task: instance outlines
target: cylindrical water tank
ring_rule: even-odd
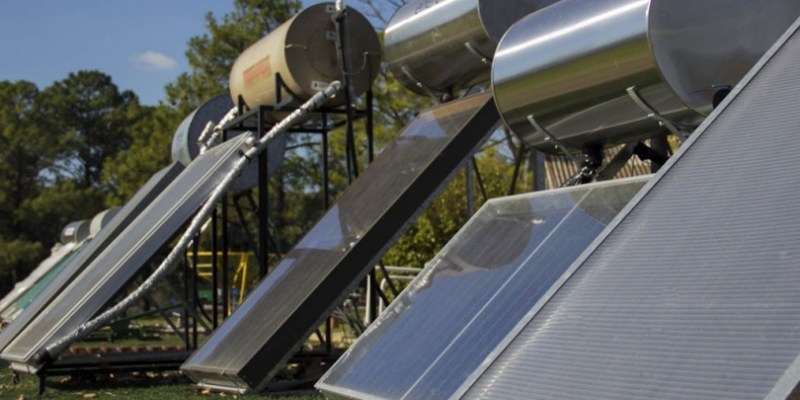
[[[200,151],[198,140],[209,121],[215,126],[232,108],[233,104],[228,94],[220,94],[205,103],[186,117],[181,123],[174,134],[172,146],[172,160],[186,166],[199,155]],[[270,142],[268,149],[268,174],[274,174],[283,159],[287,140],[286,135],[279,135]],[[241,191],[256,187],[258,179],[258,163],[254,162],[244,170],[232,186],[232,190]],[[232,138],[242,133],[241,131],[230,131],[228,139]]]
[[[574,150],[589,145],[604,145],[631,141],[666,131],[643,108],[635,103],[627,90],[632,87],[651,109],[686,129],[694,129],[712,109],[712,102],[716,94],[735,85],[800,14],[800,0],[564,0],[520,20],[506,33],[497,50],[492,72],[493,91],[503,119],[514,132],[530,144],[544,151],[557,151],[549,135]],[[531,119],[544,130],[535,129]]]
[[[88,238],[90,234],[90,221],[86,220],[79,221],[74,221],[67,224],[62,230],[60,237],[60,243],[64,244],[71,243],[78,243],[82,242]]]
[[[95,215],[92,219],[90,223],[90,236],[95,237],[114,217],[120,209],[120,207],[115,207],[103,211]]]
[[[384,46],[387,63],[394,75],[403,85],[420,94],[444,94],[489,80],[492,59],[498,43],[505,32],[512,24],[528,14],[554,3],[559,0],[508,0],[500,2],[496,0],[411,0],[397,11],[386,28]]]
[[[184,119],[178,127],[173,137],[172,148],[171,153],[173,162],[178,162],[186,166],[195,158],[199,155],[200,151],[199,139],[207,124],[210,122],[215,125],[235,106],[227,94],[220,94],[207,101],[187,116]]]
[[[336,28],[332,18],[335,12],[334,3],[319,3],[305,9],[244,51],[234,63],[230,76],[230,88],[232,98],[236,104],[240,98],[246,106],[253,108],[260,105],[275,106],[278,99],[277,74],[295,97],[283,90],[281,94],[281,105],[291,99],[296,104],[309,98],[335,80],[344,80],[336,43]],[[353,8],[347,8],[348,46],[354,95],[359,95],[367,91],[378,74],[381,59],[379,41],[374,29],[367,19]],[[331,105],[342,105],[343,95],[331,100]]]

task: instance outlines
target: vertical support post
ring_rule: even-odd
[[[322,167],[323,181],[322,185],[323,197],[323,210],[327,211],[329,209],[330,205],[329,161],[328,125],[328,114],[324,112],[322,116],[323,130],[321,137],[322,143]],[[326,354],[330,355],[333,349],[332,338],[333,334],[332,317],[328,316],[325,322],[325,350]]]
[[[222,256],[221,265],[222,269],[221,274],[222,298],[222,312],[223,320],[228,317],[229,307],[229,277],[229,218],[229,195],[227,193],[223,195],[221,203],[222,213],[222,219],[221,223],[222,227]],[[227,131],[223,131],[223,142],[228,140]]]
[[[259,201],[258,211],[259,227],[259,251],[262,255],[259,259],[259,276],[261,280],[268,274],[269,234],[269,201],[268,184],[269,180],[268,173],[268,161],[269,145],[267,149],[259,155],[258,162],[258,166],[259,170],[258,175]],[[257,126],[258,135],[261,139],[264,134],[263,109],[259,107]]]
[[[671,152],[671,149],[668,142],[667,135],[662,135],[652,138],[650,141],[650,145],[651,149],[657,153],[662,155],[669,156]],[[658,172],[663,165],[651,159],[651,172],[654,173]]]
[[[192,301],[191,303],[195,310],[202,308],[202,304],[199,300],[199,295],[198,291],[199,285],[199,279],[198,258],[200,235],[198,234],[193,241],[192,258],[193,272],[192,276],[193,280],[192,291]],[[192,345],[195,350],[198,346],[198,322],[196,317],[192,317]]]
[[[188,257],[184,252],[183,263],[183,306],[181,314],[183,333],[183,339],[188,348],[190,345],[189,316],[189,308],[191,305],[189,303],[189,295],[190,291],[189,287],[190,277],[189,278],[190,270]]]
[[[346,125],[346,151],[348,179],[349,184],[359,175],[354,133],[354,122],[355,116],[353,102],[355,101],[353,91],[351,72],[351,62],[349,54],[349,41],[347,23],[348,14],[344,7],[336,13],[333,19],[336,29],[336,43],[340,66],[343,72],[343,80],[344,86],[343,90],[345,101],[347,118]]]
[[[330,188],[329,165],[329,147],[328,124],[328,115],[326,112],[323,116],[322,150],[322,164],[323,172],[322,170],[323,180],[323,209],[327,211],[330,206]]]
[[[212,326],[215,330],[218,326],[219,305],[217,292],[218,284],[218,208],[216,208],[212,214],[212,240],[211,281],[212,285],[211,289],[212,303]]]
[[[533,165],[533,178],[534,180],[533,185],[534,191],[541,191],[546,190],[546,155],[540,151],[533,149],[531,152],[531,161]]]
[[[37,374],[38,380],[38,394],[40,397],[44,395],[46,388],[46,374],[44,370],[42,370]]]
[[[516,156],[514,169],[512,177],[511,185],[508,192],[508,195],[512,195],[516,194],[516,190],[522,165],[523,165],[526,153],[528,151],[527,147],[524,143],[520,143]]]
[[[372,89],[369,89],[366,94],[365,117],[366,119],[365,123],[366,127],[366,131],[368,143],[368,160],[370,164],[374,159],[374,133],[373,110],[373,103],[374,95]]]
[[[474,164],[474,160],[471,155],[467,160],[465,167],[465,175],[466,197],[466,206],[467,218],[471,217],[474,213],[474,187],[473,178]]]
[[[367,280],[367,287],[369,300],[367,307],[367,323],[370,324],[376,320],[378,316],[377,313],[379,297],[378,292],[378,284],[375,269],[371,267]]]

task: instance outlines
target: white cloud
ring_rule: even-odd
[[[146,70],[168,70],[175,69],[178,64],[176,60],[164,54],[152,51],[147,51],[135,56],[133,59],[134,64],[139,68]]]

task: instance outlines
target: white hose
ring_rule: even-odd
[[[211,194],[170,253],[140,287],[133,291],[123,300],[94,319],[81,325],[73,332],[54,342],[45,348],[44,352],[38,355],[39,360],[55,357],[68,347],[72,343],[106,324],[137,301],[171,270],[185,251],[188,245],[197,234],[205,219],[211,214],[217,203],[228,190],[231,185],[249,163],[268,147],[269,142],[278,135],[283,133],[299,121],[306,114],[320,107],[330,98],[340,91],[342,84],[338,81],[333,81],[324,91],[319,92],[275,126],[260,140],[254,137],[251,132],[244,133],[252,136],[246,142],[251,146],[234,165],[231,170]]]
[[[335,10],[338,12],[344,11],[346,6],[345,5],[345,1],[343,0],[336,0],[335,5]]]

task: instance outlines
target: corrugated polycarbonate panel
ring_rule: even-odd
[[[183,169],[182,164],[174,163],[152,176],[116,214],[113,218],[75,257],[42,291],[14,320],[10,325],[0,331],[0,351],[6,348],[17,335],[50,304],[53,299],[65,290],[68,284],[111,243],[128,224],[136,218],[178,175]]]
[[[363,277],[385,249],[411,220],[416,213],[499,122],[498,116],[489,94],[481,94],[444,105],[418,115],[353,184],[346,190],[338,201],[234,313],[182,367],[185,373],[202,385],[237,391],[258,391],[268,382],[272,372],[289,356],[297,351],[299,345],[356,282]]]
[[[541,307],[532,310],[531,317],[464,397],[470,399],[740,399],[785,398],[798,381],[797,359],[800,352],[800,212],[796,166],[800,145],[800,35],[794,34],[768,62],[756,68],[730,97],[730,102],[713,115],[635,201],[617,224],[605,232],[600,243],[571,269],[572,274]]]
[[[72,332],[102,309],[181,228],[199,208],[207,197],[229,171],[237,159],[248,135],[244,135],[215,147],[193,161],[96,259],[55,298],[47,308],[18,335],[0,355],[4,359],[12,362],[12,368],[36,371],[42,364],[38,354],[48,345]]]
[[[454,393],[526,314],[530,309],[642,187],[650,177],[639,177],[499,199],[488,202],[450,242],[316,385],[325,392],[364,399],[445,399]]]

